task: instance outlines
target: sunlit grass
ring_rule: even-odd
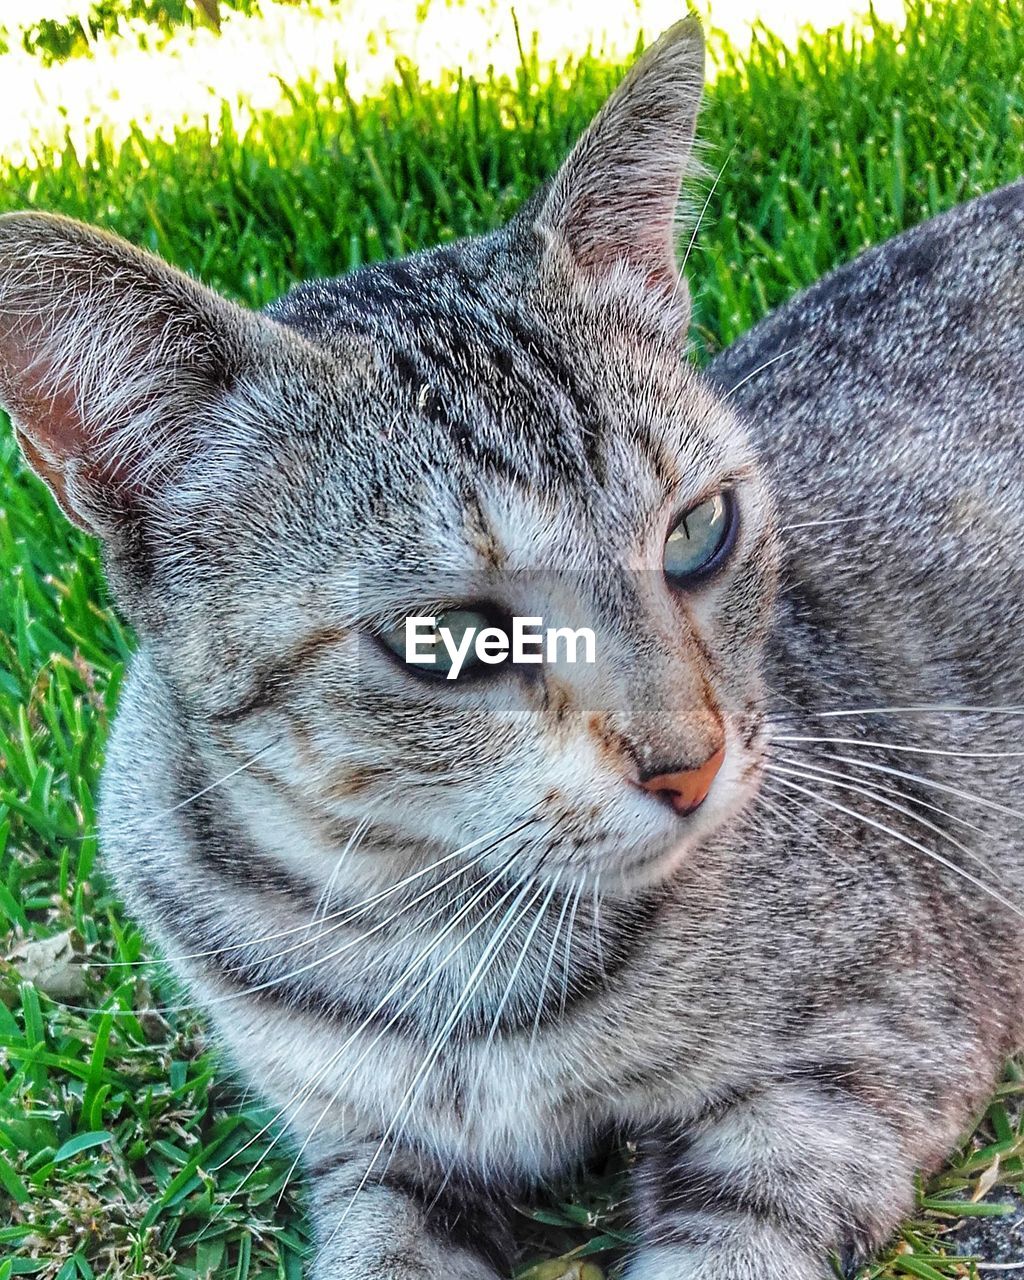
[[[66,525],[39,484],[23,472],[6,429],[0,437],[0,925],[0,1006],[0,1280],[22,1273],[62,1280],[91,1276],[298,1277],[304,1229],[294,1193],[276,1207],[289,1161],[250,1141],[263,1117],[237,1096],[195,1017],[178,1008],[157,967],[135,968],[145,943],[118,910],[91,837],[98,770],[130,639],[106,603],[94,546]],[[265,303],[294,281],[494,226],[550,173],[615,81],[637,34],[627,7],[617,53],[543,62],[517,4],[527,63],[470,78],[438,69],[459,59],[441,43],[422,73],[408,64],[382,88],[340,79],[330,59],[317,75],[288,77],[279,100],[163,137],[148,128],[81,137],[35,168],[0,160],[0,210],[24,206],[59,210],[116,229],[251,304]],[[712,350],[839,261],[942,208],[1011,179],[1024,168],[1024,0],[953,0],[949,5],[915,9],[903,34],[878,21],[790,47],[763,33],[743,59],[723,44],[702,125],[712,169],[725,165],[691,261],[701,347]],[[975,1141],[922,1197],[921,1218],[870,1276],[949,1277],[963,1272],[937,1255],[950,1195],[976,1191],[998,1157],[1000,1178],[1024,1181],[1014,1075]],[[529,1259],[583,1244],[606,1266],[625,1226],[615,1162],[601,1176],[523,1220]],[[24,944],[66,933],[65,944],[47,970],[25,962]],[[503,29],[504,10],[485,8],[492,30]]]
[[[499,6],[488,0],[356,0],[298,6],[261,0],[261,17],[225,10],[221,35],[201,26],[179,28],[170,36],[140,19],[124,19],[117,34],[95,40],[88,55],[48,66],[17,48],[0,60],[5,109],[0,115],[0,155],[17,164],[49,163],[50,154],[69,137],[79,157],[87,154],[98,130],[115,150],[134,134],[170,139],[177,128],[200,125],[216,134],[225,126],[242,139],[261,110],[288,108],[289,86],[303,80],[335,81],[338,66],[346,66],[349,93],[358,98],[378,91],[392,79],[396,57],[411,63],[424,83],[436,83],[453,68],[477,75],[515,73],[524,39],[543,64],[564,61],[575,51],[589,47],[609,62],[622,61],[635,49],[638,38],[657,35],[686,11],[684,0],[627,0],[605,5],[588,0],[519,0]],[[793,44],[802,25],[825,26],[868,11],[870,0],[716,0],[699,0],[705,19],[739,48],[749,41],[751,24],[762,19],[779,38]],[[875,14],[895,20],[903,15],[903,0],[875,0]]]

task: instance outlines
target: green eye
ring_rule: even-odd
[[[711,576],[726,560],[734,545],[738,523],[735,499],[730,491],[722,491],[694,507],[680,518],[667,539],[664,552],[664,570],[667,578],[676,586],[691,586]]]
[[[459,675],[480,662],[473,643],[467,643],[467,633],[475,634],[493,624],[486,614],[472,610],[453,610],[435,617],[433,629],[422,624],[416,629],[414,654],[411,650],[405,623],[380,634],[380,641],[407,665],[425,673],[446,677],[456,663],[452,648],[463,655],[459,667]],[[447,639],[441,635],[442,627],[449,633]]]

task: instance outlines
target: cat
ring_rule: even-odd
[[[701,374],[686,359],[690,301],[674,255],[676,203],[691,160],[705,61],[699,24],[687,17],[640,57],[549,184],[500,231],[297,288],[256,315],[109,234],[32,212],[0,220],[0,388],[25,454],[72,520],[101,538],[112,593],[140,636],[109,746],[101,805],[101,842],[125,900],[206,1010],[229,1056],[290,1129],[309,1181],[315,1280],[495,1280],[513,1265],[509,1198],[576,1165],[610,1133],[633,1139],[636,1243],[626,1280],[820,1280],[878,1250],[913,1204],[915,1175],[939,1165],[1023,1038],[1019,731],[1024,609],[1015,576],[1024,542],[1020,407],[1024,373],[1024,194],[1020,187],[983,199],[868,255],[784,308]],[[570,615],[594,627],[599,666],[470,667],[453,683],[403,661],[395,638],[408,616]]]

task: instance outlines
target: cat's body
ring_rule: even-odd
[[[636,1137],[639,1246],[629,1280],[825,1280],[831,1250],[851,1259],[879,1246],[911,1204],[914,1170],[937,1165],[1024,1036],[1024,862],[1017,811],[1022,605],[1014,585],[1024,527],[1019,395],[1024,380],[1024,194],[1010,188],[890,245],[791,304],[715,363],[724,400],[681,361],[688,312],[668,244],[696,103],[697,33],[681,23],[629,78],[541,201],[487,239],[296,291],[263,318],[247,317],[122,246],[44,219],[7,223],[0,294],[0,380],[29,454],[71,513],[106,537],[112,582],[144,636],[111,740],[105,787],[105,847],[127,900],[206,1006],[237,1065],[276,1104],[304,1150],[319,1245],[316,1280],[484,1280],[508,1270],[507,1191],[575,1165],[611,1129]],[[521,614],[568,608],[597,621],[604,666],[458,687],[403,671],[369,640],[422,601],[490,598]],[[709,576],[670,574],[661,549],[720,492],[740,510]],[[767,485],[729,406],[746,411]],[[97,358],[116,341],[125,349],[116,382]],[[116,288],[139,332],[103,309]],[[686,789],[709,766],[718,773],[706,799]]]

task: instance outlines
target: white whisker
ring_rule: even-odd
[[[374,906],[404,888],[496,836],[501,828],[494,829],[442,857],[362,901],[329,914],[323,918],[323,924],[334,921],[348,922],[357,918],[368,908]],[[93,964],[90,968],[134,967],[156,963],[170,964],[181,961],[199,960],[220,956],[264,942],[308,931],[309,926],[307,922],[264,935],[257,939],[247,939],[220,947],[168,957],[158,957],[135,961],[118,961]],[[308,941],[304,940],[293,947],[267,959],[273,959],[306,945]],[[519,831],[532,824],[532,819],[520,826]],[[467,865],[476,865],[480,858]]]
[[[489,876],[481,877],[488,882],[471,901],[459,909],[453,918],[392,985],[363,1021],[328,1059],[326,1063],[260,1131],[228,1159],[233,1159],[280,1121],[303,1094],[310,1095],[320,1081],[340,1059],[347,1049],[415,973],[419,971],[459,925],[486,896],[506,872],[517,855],[517,850]],[[367,1054],[438,974],[439,970],[432,970],[406,999],[383,1029],[374,1037],[351,1068],[339,1091]],[[444,958],[441,968],[459,951],[506,899],[510,890],[493,905]],[[510,839],[522,829],[522,825],[502,838]],[[261,1159],[266,1156],[279,1139],[277,1135]],[[301,1150],[292,1166],[293,1171],[301,1154]],[[329,1102],[317,1123],[329,1109]],[[312,1136],[312,1131],[303,1146],[303,1150]],[[243,1182],[255,1171],[255,1165]],[[304,1100],[294,1115],[306,1104]],[[445,909],[456,900],[451,899]],[[459,897],[470,891],[465,889]]]
[[[800,347],[791,347],[765,361],[741,379],[725,392],[722,399],[727,400],[746,384],[759,374],[776,363],[797,353]]]
[[[562,872],[559,872],[551,884],[538,910],[532,926],[528,930],[494,1014],[483,1052],[484,1059],[492,1045],[503,1013],[537,931],[545,915],[557,888]],[[481,1083],[486,1064],[482,1062],[475,1081],[466,1110],[471,1114]],[[533,898],[527,907],[532,906]]]
[[[858,746],[914,754],[960,759],[1003,759],[1024,757],[1024,750],[1008,751],[976,751],[918,747],[902,744],[867,739],[802,735],[773,735],[773,741],[788,744],[811,744],[820,743],[844,746]]]
[[[544,1003],[554,963],[558,943],[563,925],[567,915],[571,894],[567,891],[563,896],[562,907],[554,931],[548,957],[541,981],[537,1007],[533,1023],[530,1044],[531,1052],[535,1044],[543,1014]]]
[[[811,719],[876,715],[927,714],[992,714],[1012,716],[1024,716],[1024,706],[1017,705],[1003,706],[976,706],[957,704],[910,704],[901,706],[870,706],[862,708],[846,708],[811,712],[801,709],[776,713],[772,718],[805,717]]]
[[[1012,807],[926,776],[868,760],[862,760],[836,753],[820,752],[818,758],[849,764],[859,769],[868,770],[911,781],[984,807],[1013,818],[1024,821],[1024,811]],[[946,816],[955,817],[951,813]]]
[[[1024,916],[1024,912],[1006,899],[997,891],[942,855],[884,823],[807,788],[787,777],[779,777],[781,784],[830,807],[874,828],[923,854],[973,885],[1016,915]]]
[[[701,225],[727,166],[731,160],[735,151],[734,146],[726,156],[708,192],[698,216],[678,270],[676,289],[680,288],[684,282],[684,275],[689,259],[694,248]]]
[[[831,818],[818,813],[811,806],[786,793],[785,798],[786,804],[796,809],[805,819],[813,818],[815,822],[824,824],[843,838],[848,838],[849,833]],[[758,802],[770,805],[770,810],[786,819],[791,829],[801,838],[813,838],[813,833],[806,821],[801,825],[797,820],[781,803],[777,804],[770,802],[766,793],[767,787],[762,787]],[[816,841],[814,847],[825,856],[839,863],[854,875],[856,871],[850,862],[839,854],[833,844],[826,845]]]
[[[371,826],[370,817],[363,817],[357,823],[352,834],[340,854],[336,858],[334,867],[324,886],[307,927],[307,932],[312,933],[319,922],[320,928],[316,934],[318,940],[322,935],[324,926],[327,922],[326,913],[340,874],[350,855],[359,845]]]
[[[458,999],[397,1106],[395,1115],[387,1126],[373,1155],[354,1192],[327,1242],[328,1245],[344,1224],[354,1204],[372,1173],[392,1134],[403,1119],[410,1101],[417,1096],[419,1086],[443,1049],[452,1030],[489,970],[501,947],[521,917],[521,903],[531,887],[529,873],[522,879],[519,895],[509,908],[470,974]],[[528,909],[539,893],[544,890],[540,887],[524,910]]]
[[[581,877],[574,899],[569,919],[563,956],[563,969],[561,989],[560,1015],[564,1015],[568,1000],[571,948],[575,923],[585,885],[585,880]]]
[[[323,1120],[362,1062],[427,986],[439,976],[448,964],[513,893],[528,882],[531,873],[527,871],[512,884],[446,955],[407,998],[388,1022],[366,1045],[316,1119],[298,1152],[284,1181],[282,1194],[309,1143]],[[420,968],[443,941],[486,895],[523,851],[517,850],[506,860],[473,901],[461,910],[434,942],[403,975],[368,1018],[346,1042],[307,1088],[307,1094],[339,1058],[344,1050],[388,1001],[393,993],[402,987],[414,970]],[[528,822],[502,839],[507,839],[519,832]]]
[[[787,766],[771,765],[772,772],[792,774],[810,781],[817,781],[873,799],[887,808],[911,819],[951,845],[988,871],[994,870],[990,863],[940,827],[909,808],[885,797],[879,790],[868,784],[860,785],[855,781],[844,780],[844,776],[829,770],[821,770],[813,766],[805,766],[798,770]]]
[[[869,779],[864,779],[822,766],[817,761],[790,755],[777,755],[774,762],[792,765],[798,768],[810,768],[820,775],[843,780],[849,783],[859,783],[871,788],[874,793],[904,800],[936,814],[981,835],[985,834],[983,827],[959,815],[906,791]],[[844,759],[834,756],[830,753],[823,753],[821,759]],[[856,767],[859,763],[852,759],[850,763]]]
[[[306,1081],[261,1129],[213,1171],[221,1169],[282,1121],[287,1114],[292,1122],[301,1112],[317,1086],[391,999],[424,964],[498,881],[515,858],[514,853],[492,876],[482,891],[456,914],[446,927],[403,973],[361,1023],[344,1041],[314,1076]],[[431,970],[363,1049],[319,1114],[286,1173],[277,1200],[279,1204],[309,1143],[360,1065],[425,989],[437,978],[447,964],[519,886],[521,879],[507,891],[445,956],[438,967]],[[263,1164],[283,1135],[283,1128],[273,1138],[233,1191],[235,1196]],[[199,1238],[213,1225],[218,1215],[214,1216]]]
[[[250,757],[228,772],[172,806],[152,816],[140,824],[105,829],[104,835],[117,834],[133,836],[150,830],[170,817],[184,809],[249,769],[282,740],[280,734]],[[96,832],[67,838],[67,843],[78,843],[99,837]]]
[[[595,877],[593,891],[593,907],[592,930],[599,970],[601,974],[603,984],[607,987],[608,979],[605,964],[600,929],[600,885],[601,875],[599,871]]]

